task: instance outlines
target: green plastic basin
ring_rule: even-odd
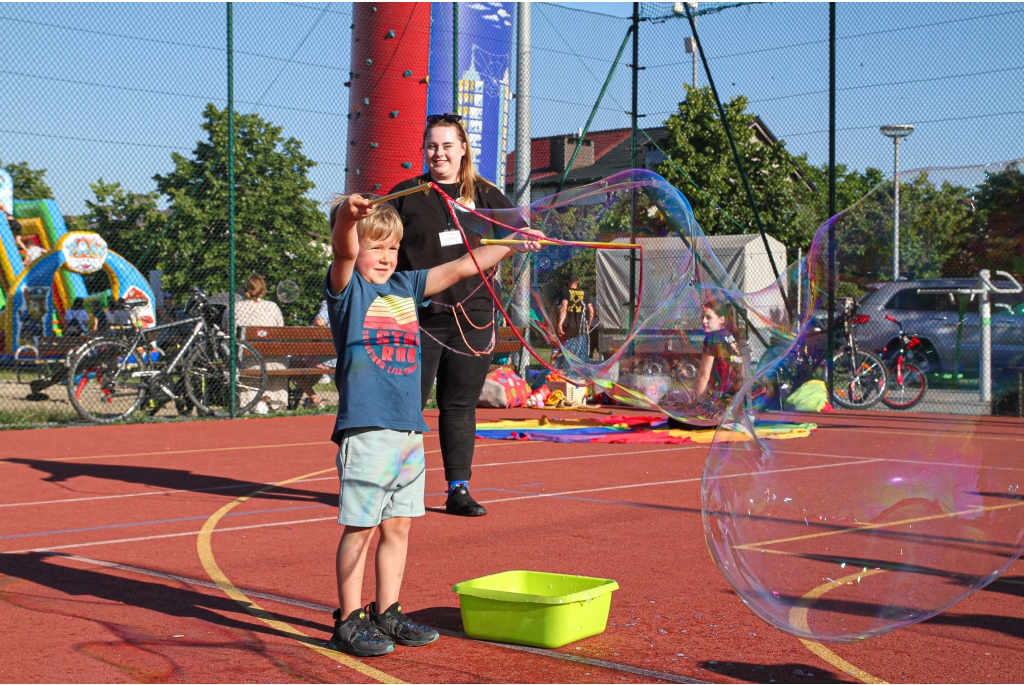
[[[532,571],[515,570],[487,576],[458,583],[451,589],[459,595],[461,613],[465,634],[476,639],[549,648],[556,648],[603,632],[606,628],[611,602],[611,593],[619,587],[615,580]]]

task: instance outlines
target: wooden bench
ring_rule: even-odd
[[[523,344],[515,334],[517,330],[521,336],[525,337],[525,327],[518,327],[514,329],[511,327],[501,327],[497,329],[497,334],[493,351],[493,355],[516,353],[523,351]]]
[[[288,356],[309,358],[320,357],[336,357],[332,335],[329,327],[240,327],[238,338],[250,344],[263,358]],[[500,327],[497,332],[493,354],[506,354],[523,352],[523,346],[511,327]],[[307,365],[300,365],[282,369],[267,369],[268,377],[318,376],[332,373],[324,368]],[[256,375],[253,370],[240,369],[240,375]],[[518,332],[525,337],[525,328],[519,327]]]
[[[324,357],[331,358],[337,357],[330,327],[285,327],[240,327],[238,339],[247,342],[265,359],[269,357],[318,358]],[[267,369],[267,377],[319,376],[332,372],[328,369],[307,364],[294,366],[284,369]],[[242,369],[240,375],[255,375],[255,371]]]

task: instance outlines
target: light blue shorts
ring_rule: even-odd
[[[422,433],[375,428],[358,428],[344,430],[336,460],[340,483],[338,524],[360,527],[375,527],[383,520],[395,517],[424,517],[425,460]]]

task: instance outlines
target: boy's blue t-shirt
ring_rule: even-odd
[[[323,289],[335,348],[338,356],[335,381],[339,394],[337,418],[331,440],[340,444],[342,431],[351,428],[377,427],[395,430],[427,432],[421,409],[421,368],[418,308],[430,303],[424,294],[428,270],[395,272],[385,284],[371,284],[354,271],[348,286],[337,295],[330,294],[329,271]]]

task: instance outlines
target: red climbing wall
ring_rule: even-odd
[[[431,3],[358,3],[353,4],[353,30],[346,179],[347,192],[386,192],[397,183],[422,172],[422,135],[425,124],[426,112]]]

